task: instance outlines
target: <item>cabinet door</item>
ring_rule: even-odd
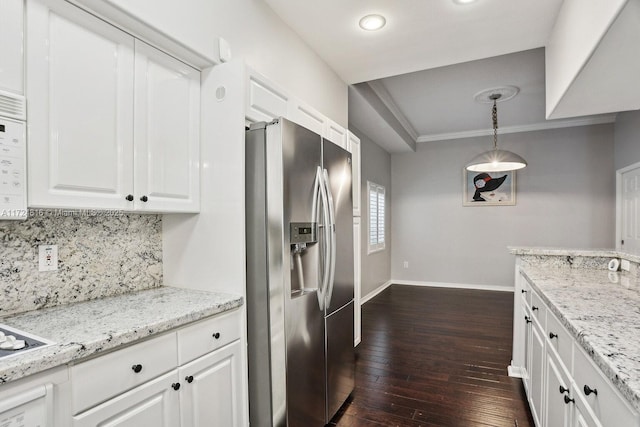
[[[326,122],[326,138],[335,144],[346,150],[349,150],[348,146],[347,131],[339,125],[331,120],[327,119]]]
[[[551,426],[564,427],[569,426],[571,408],[564,400],[564,396],[569,394],[560,390],[571,389],[569,376],[559,362],[558,357],[554,355],[552,349],[547,353],[546,366],[546,386],[545,401],[546,413],[544,426],[553,427]]]
[[[23,30],[24,21],[23,14],[24,0],[0,0],[0,52],[3,52],[0,56],[0,91],[8,91],[22,95],[24,94],[24,86],[23,75],[24,71],[23,60]],[[2,107],[0,104],[0,111],[4,111]],[[2,94],[0,94],[0,99],[3,99]]]
[[[542,425],[541,422],[544,411],[543,403],[544,381],[544,368],[545,358],[544,335],[535,322],[531,325],[531,363],[529,372],[530,380],[530,398],[532,415],[536,421],[536,425]]]
[[[184,366],[179,369],[181,381],[184,385],[181,395],[181,425],[187,427],[218,427],[239,426],[247,424],[243,419],[241,386],[242,382],[242,367],[240,362],[241,346],[239,340],[216,351],[202,357]]]
[[[173,212],[197,212],[199,208],[199,168],[200,72],[137,39],[135,45],[135,204],[138,210]]]
[[[180,390],[174,390],[174,384],[179,384],[177,369],[167,374],[146,383],[132,390],[78,415],[73,418],[73,427],[93,427],[97,426],[122,427],[175,427],[179,425],[179,401]]]
[[[133,191],[133,98],[134,42],[132,37],[99,19],[64,1],[34,0],[26,3],[27,15],[27,96],[29,100],[28,123],[29,205],[38,207],[105,208],[130,209],[134,206],[124,198]]]
[[[319,135],[324,136],[325,123],[326,119],[321,113],[309,106],[296,100],[292,100],[289,104],[290,111],[289,116],[290,120],[314,132]]]
[[[359,138],[349,131],[348,134],[348,149],[352,155],[352,186],[353,208],[353,216],[361,217],[361,147]]]
[[[279,88],[272,82],[250,69],[247,69],[247,90],[246,109],[245,113],[247,119],[252,122],[257,122],[264,121],[269,122],[278,117],[287,117],[288,109],[288,97],[283,90]]]

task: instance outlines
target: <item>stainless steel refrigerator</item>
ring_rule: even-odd
[[[313,427],[326,425],[354,389],[355,360],[353,330],[354,303],[353,240],[351,166],[351,154],[306,128],[281,118],[270,123],[255,123],[246,133],[246,194],[247,298],[250,423],[252,427],[270,426]]]

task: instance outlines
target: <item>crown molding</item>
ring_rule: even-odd
[[[504,127],[499,128],[498,134],[506,134],[544,130],[593,125],[611,123],[615,122],[616,114],[610,114],[601,116],[572,119],[547,121],[540,123],[528,125]],[[417,143],[431,142],[437,141],[477,137],[493,135],[493,129],[476,130],[436,134],[432,135],[421,135],[416,140]]]
[[[389,93],[380,80],[366,82],[380,100],[393,115],[404,129],[411,137],[416,142],[419,136],[417,132],[395,103]]]

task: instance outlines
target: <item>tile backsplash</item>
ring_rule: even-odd
[[[48,210],[35,210],[26,221],[0,221],[0,316],[128,292],[162,286],[162,220],[160,215],[140,215],[109,211],[89,213]],[[38,272],[38,245],[58,245],[58,271]]]

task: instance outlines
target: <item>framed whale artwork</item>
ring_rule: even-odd
[[[492,172],[488,173],[484,172],[472,172],[465,169],[463,172],[464,181],[463,202],[463,206],[512,206],[516,204],[516,171]]]

